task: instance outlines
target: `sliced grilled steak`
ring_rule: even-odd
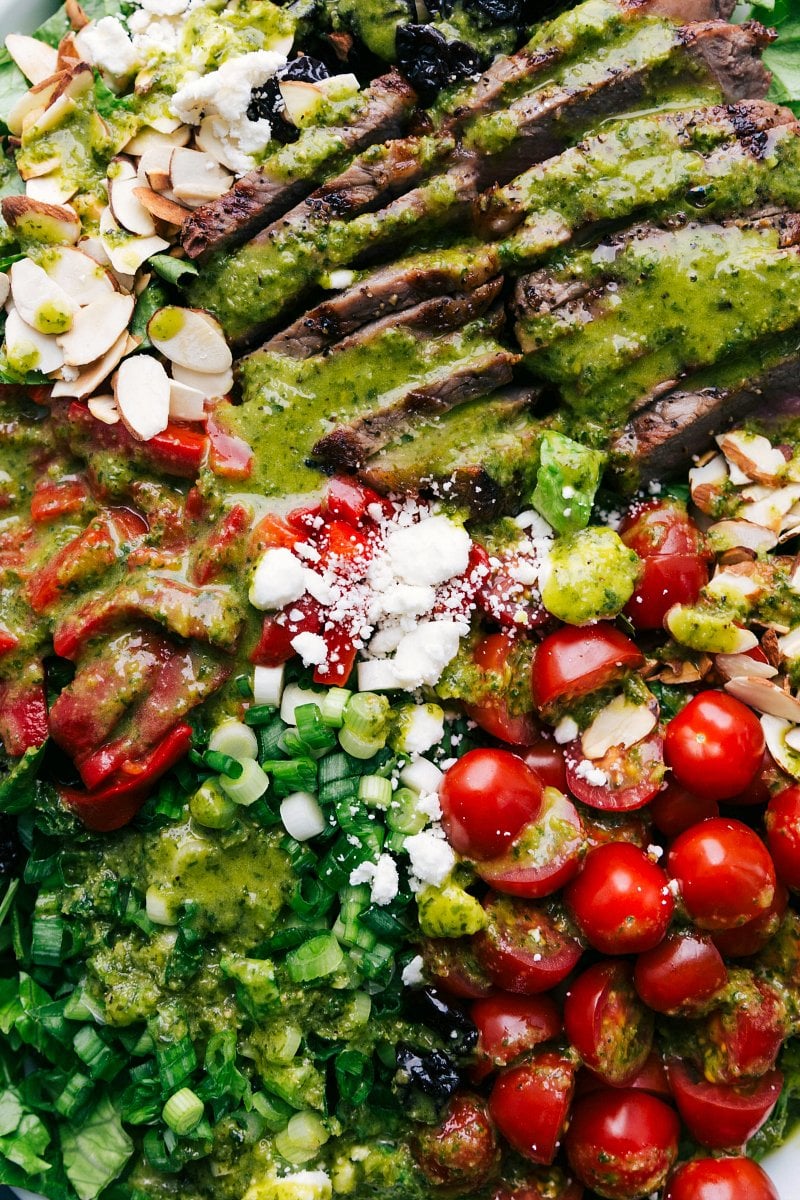
[[[277,150],[263,167],[244,176],[220,199],[195,211],[182,227],[182,242],[189,257],[194,259],[229,245],[239,243],[289,209],[318,186],[325,177],[340,169],[347,158],[374,144],[397,137],[403,132],[416,101],[415,93],[399,73],[394,71],[373,81],[365,91],[363,108],[348,125],[308,129],[297,142]]]
[[[367,462],[360,472],[361,478],[371,486],[384,493],[423,493],[468,506],[474,517],[487,518],[503,510],[503,506],[529,495],[534,486],[538,459],[538,443],[546,424],[532,416],[537,393],[531,389],[514,388],[472,400],[434,418],[422,419],[415,423],[412,438],[406,436],[387,446]]]

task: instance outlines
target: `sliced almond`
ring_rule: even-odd
[[[734,572],[726,569],[718,570],[706,587],[706,591],[716,598],[730,601],[735,604],[747,604],[761,595],[766,590],[763,582],[756,577],[740,571]],[[741,567],[748,564],[736,564]]]
[[[777,669],[764,659],[763,661],[754,659],[746,654],[717,654],[714,661],[717,669],[724,679],[729,680],[740,678],[756,678],[770,679],[778,674]]]
[[[582,752],[586,758],[594,760],[603,758],[612,747],[628,748],[649,735],[657,724],[657,712],[646,705],[633,703],[623,695],[616,697],[600,711],[581,737]]]
[[[205,117],[195,132],[195,142],[198,148],[210,156],[223,166],[235,172],[241,169],[241,152],[234,150],[218,132],[218,120],[213,117]]]
[[[782,657],[789,660],[800,657],[800,627],[797,627],[778,639],[778,648]]]
[[[54,96],[64,74],[58,71],[46,79],[35,85],[22,95],[12,106],[6,119],[9,130],[15,136],[21,135],[25,121],[34,113],[38,114],[43,112]]]
[[[130,340],[126,330],[105,355],[79,372],[75,379],[58,381],[52,389],[53,398],[69,398],[82,399],[93,394],[107,379],[116,368],[126,353],[131,352]]]
[[[86,405],[95,418],[108,425],[117,424],[120,420],[120,415],[115,398],[110,394],[90,397]]]
[[[0,275],[0,306],[5,305],[10,293],[10,279],[8,274],[3,271]]]
[[[133,312],[135,301],[131,295],[114,292],[78,310],[71,331],[59,339],[67,366],[85,366],[104,356],[125,332]]]
[[[71,296],[34,261],[26,257],[12,264],[10,271],[11,292],[16,308],[24,321],[40,332],[55,335],[64,334],[72,327],[78,306]]]
[[[160,133],[171,135],[180,129],[183,123],[179,118],[173,117],[165,114],[149,118],[149,122],[153,129]]]
[[[678,643],[694,650],[715,654],[739,654],[748,652],[758,646],[758,639],[752,631],[736,624],[725,614],[700,607],[676,604],[666,613],[665,627]]]
[[[129,432],[137,439],[147,441],[165,429],[169,423],[170,407],[170,381],[161,363],[150,355],[139,355],[123,361],[114,380],[114,394],[122,420]]]
[[[776,546],[778,540],[774,531],[742,519],[726,519],[711,525],[707,531],[715,551],[720,553],[733,548],[740,547],[751,550],[757,554],[771,550]]]
[[[139,181],[134,171],[130,177],[116,177],[109,180],[108,190],[110,206],[115,220],[127,231],[136,235],[146,237],[154,236],[156,232],[155,223],[150,213],[142,204],[136,194],[139,189]]]
[[[205,397],[201,391],[173,379],[170,383],[170,418],[177,420],[194,422],[205,420],[207,415],[204,408]]]
[[[44,268],[48,275],[58,284],[80,305],[86,305],[106,297],[117,289],[112,275],[80,248],[62,247],[48,255]]]
[[[158,192],[168,191],[171,186],[170,164],[176,148],[169,143],[155,144],[143,152],[139,159],[137,171],[140,182]]]
[[[19,156],[17,160],[17,167],[20,175],[26,182],[44,176],[48,176],[59,170],[61,166],[61,157],[56,153],[47,158],[40,158],[33,161],[25,160],[23,156]]]
[[[64,36],[59,44],[57,51],[57,70],[70,69],[82,61],[82,56],[78,46],[75,34],[71,32]]]
[[[215,374],[205,373],[185,368],[176,364],[172,364],[172,374],[174,379],[202,392],[206,400],[218,399],[228,395],[232,390],[234,381],[231,369]]]
[[[36,38],[20,34],[12,33],[5,38],[5,47],[15,64],[26,78],[34,85],[40,83],[54,74],[57,68],[58,56],[57,50]]]
[[[75,244],[80,236],[80,220],[73,209],[63,206],[49,204],[30,199],[26,196],[14,195],[3,199],[0,205],[3,216],[9,226],[25,240],[49,244],[56,243]]]
[[[740,468],[743,473],[751,480],[772,486],[778,485],[786,470],[787,459],[781,450],[773,447],[766,437],[740,430],[735,430],[718,436],[716,440],[726,459]]]
[[[60,368],[64,362],[64,356],[55,336],[42,333],[26,323],[15,309],[8,314],[5,327],[5,344],[7,360],[12,369],[21,372],[35,370],[48,374]]]
[[[77,187],[64,176],[61,171],[57,170],[51,174],[29,179],[26,183],[26,196],[38,202],[54,206],[64,205],[70,202],[77,192]]]
[[[190,210],[148,187],[136,186],[133,190],[134,195],[145,210],[158,220],[174,226],[180,227],[189,215]]]
[[[692,499],[696,506],[703,511],[713,515],[714,502],[720,497],[723,488],[728,478],[728,471],[725,460],[722,454],[718,454],[701,466],[691,468],[688,474]]]
[[[187,125],[182,125],[173,132],[169,134],[162,133],[151,127],[146,127],[138,132],[124,147],[125,154],[139,157],[152,150],[167,148],[171,154],[172,149],[184,146],[189,142],[190,130]]]
[[[309,120],[324,101],[324,91],[314,83],[305,81],[286,79],[279,82],[278,87],[285,106],[285,114],[288,120],[297,127],[301,127]]]
[[[173,363],[196,372],[211,374],[217,374],[228,370],[232,363],[232,355],[220,325],[206,313],[193,309],[170,306],[157,310],[148,325],[148,334],[154,346]]]
[[[748,501],[740,506],[739,515],[752,523],[771,530],[776,534],[780,533],[783,519],[800,498],[800,484],[791,484],[781,488],[771,489],[760,487],[747,488],[742,494]]]
[[[778,765],[792,777],[800,779],[800,730],[787,720],[770,715],[762,715],[761,722],[767,748]]]
[[[229,190],[233,181],[231,173],[225,170],[213,157],[203,152],[178,147],[173,153],[170,162],[170,186],[176,200],[186,203],[190,207],[196,207],[219,198]]]
[[[78,32],[89,23],[89,18],[77,0],[66,0],[65,11],[72,30]]]
[[[63,72],[54,93],[43,114],[37,117],[33,124],[24,123],[25,134],[30,137],[37,137],[59,127],[67,116],[74,110],[77,104],[89,91],[93,83],[93,73],[91,68],[86,62],[79,62],[73,67]]]
[[[754,677],[745,678],[739,677],[726,682],[725,689],[728,693],[762,714],[768,715],[796,723],[800,722],[800,700],[784,690],[769,679]]]
[[[132,234],[128,235],[118,226],[108,208],[101,214],[100,227],[101,239],[114,271],[132,277],[148,258],[169,248],[169,242],[157,236],[143,237]]]

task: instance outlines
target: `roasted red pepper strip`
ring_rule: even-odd
[[[191,578],[194,583],[203,585],[213,581],[228,567],[237,565],[241,560],[246,549],[244,535],[250,527],[253,517],[251,508],[238,502],[231,507],[214,527],[200,546],[191,569]]]
[[[195,478],[208,452],[209,440],[205,434],[179,425],[171,425],[145,443],[133,438],[120,422],[110,427],[95,419],[84,403],[72,402],[67,412],[67,422],[77,438],[84,443],[83,449],[89,451],[106,450],[117,453],[157,472],[187,478]]]
[[[43,681],[24,679],[10,681],[0,684],[0,734],[7,753],[13,756],[23,755],[26,750],[42,745],[48,736],[48,725],[46,701]]]
[[[322,511],[326,516],[343,519],[353,525],[372,520],[368,510],[371,505],[378,505],[381,513],[390,514],[394,509],[393,503],[376,492],[354,480],[344,477],[335,477],[329,482],[322,504]]]
[[[26,584],[27,599],[36,613],[43,613],[76,582],[90,583],[99,577],[120,558],[124,548],[147,532],[147,526],[142,518],[127,509],[113,509],[99,515],[84,532],[61,548],[47,563],[33,574]]]
[[[154,750],[141,760],[127,764],[114,780],[93,791],[85,792],[70,788],[61,788],[62,799],[89,829],[100,832],[109,832],[120,828],[130,821],[144,802],[153,784],[186,755],[191,745],[192,727],[186,723],[180,723],[171,730]]]
[[[241,438],[226,431],[212,414],[207,421],[207,432],[210,443],[209,466],[214,474],[230,479],[247,479],[251,475],[254,461],[254,452],[248,443]]]
[[[81,512],[85,507],[89,499],[89,493],[85,484],[80,479],[67,479],[59,481],[41,481],[36,484],[30,507],[32,520],[38,523],[49,523],[61,517]]]
[[[315,683],[331,686],[344,686],[353,668],[357,652],[351,634],[339,624],[330,629],[325,629],[322,634],[327,650],[326,662],[315,668],[313,678]]]
[[[290,642],[301,632],[319,633],[322,623],[319,602],[306,594],[281,613],[274,616],[265,616],[260,640],[250,656],[250,661],[257,665],[271,667],[278,666],[290,660],[296,653]],[[290,619],[288,613],[299,614]]]
[[[9,631],[0,627],[0,655],[3,655],[15,649],[19,644],[19,639]]]

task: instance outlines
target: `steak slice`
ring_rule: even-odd
[[[432,329],[439,329],[455,302],[465,305],[480,303],[489,282],[499,269],[496,251],[492,246],[464,247],[450,250],[422,253],[371,272],[343,291],[324,300],[266,343],[263,349],[300,358],[309,357],[333,346],[374,320],[410,309],[427,300],[443,306],[438,317],[436,307],[430,309]],[[501,280],[494,279],[491,297],[496,296]]]
[[[347,157],[362,151],[371,145],[395,138],[403,132],[417,97],[404,77],[393,71],[373,81],[363,94],[363,108],[348,124],[326,127],[313,127],[302,132],[297,142],[276,151],[264,166],[245,175],[220,199],[194,211],[184,224],[181,233],[183,246],[190,258],[196,259],[229,245],[242,242],[314,190],[325,177],[340,169]]]
[[[366,463],[359,473],[366,483],[384,493],[421,493],[468,507],[474,517],[485,519],[503,511],[504,507],[529,495],[535,486],[539,440],[548,422],[535,419],[532,411],[538,394],[530,388],[509,388],[485,397],[476,398],[435,417],[421,419],[415,424],[411,437],[405,436],[389,444]]]

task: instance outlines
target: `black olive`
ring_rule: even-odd
[[[407,1083],[426,1095],[442,1103],[451,1097],[461,1084],[460,1074],[448,1055],[438,1050],[420,1051],[405,1043],[399,1043],[396,1050],[398,1068],[407,1078]]]
[[[308,55],[301,55],[279,70],[276,76],[280,79],[289,79],[307,82],[317,82],[329,78],[329,72],[324,62]]]
[[[708,206],[711,202],[711,196],[708,188],[701,186],[692,187],[687,193],[686,198],[689,204],[698,209],[702,209]]]
[[[397,62],[423,101],[430,101],[445,87],[464,79],[478,76],[484,64],[484,59],[476,49],[461,41],[448,42],[442,33],[430,25],[410,24],[398,27],[396,37]]]
[[[427,987],[410,993],[407,1008],[412,1009],[415,1019],[435,1030],[443,1037],[454,1054],[460,1056],[469,1055],[474,1049],[478,1040],[478,1030],[468,1013],[445,998],[443,994],[433,987]]]
[[[475,9],[490,25],[501,25],[505,24],[516,25],[522,23],[525,0],[464,0],[466,8]]]
[[[280,80],[297,80],[305,82],[317,82],[328,77],[329,73],[324,63],[317,59],[307,55],[301,55],[282,68],[263,85],[252,89],[246,115],[249,120],[269,119],[273,124],[273,136],[279,141],[290,141],[298,135],[296,127],[285,118],[285,108],[279,87]]]

